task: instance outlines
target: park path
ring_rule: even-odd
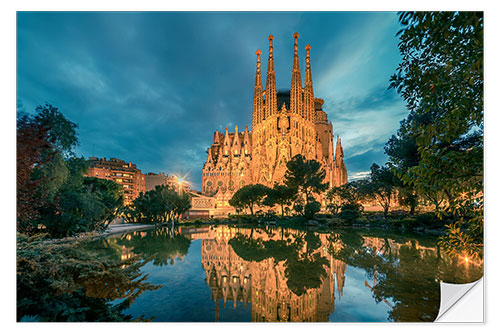
[[[149,229],[154,227],[154,225],[150,224],[131,224],[125,223],[123,224],[110,224],[106,230],[104,232],[105,235],[127,232],[131,231],[135,231]]]

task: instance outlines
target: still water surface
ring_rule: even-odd
[[[172,230],[166,228],[132,232],[107,238],[94,243],[95,248],[111,249],[124,260],[134,256],[151,259],[141,269],[150,283],[162,286],[158,289],[142,293],[125,312],[137,319],[141,316],[162,322],[200,322],[223,321],[236,322],[289,321],[374,322],[397,321],[433,321],[439,312],[439,282],[464,283],[475,281],[482,276],[482,264],[462,257],[451,258],[443,253],[437,245],[437,238],[412,234],[392,234],[385,231],[344,229],[336,231],[297,230],[278,227],[249,228],[225,226],[216,226],[180,228]]]

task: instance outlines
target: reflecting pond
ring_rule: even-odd
[[[210,322],[214,321],[245,322],[281,321],[338,322],[433,321],[438,314],[440,299],[439,282],[464,283],[476,281],[483,273],[482,263],[462,257],[450,257],[444,254],[437,245],[437,237],[412,234],[396,234],[379,230],[357,230],[345,229],[333,231],[302,230],[273,227],[252,228],[220,226],[166,228],[146,230],[111,236],[93,243],[92,247],[120,257],[124,261],[136,255],[147,260],[141,269],[149,283],[162,286],[158,289],[143,291],[124,312],[134,318],[142,317],[162,322]]]

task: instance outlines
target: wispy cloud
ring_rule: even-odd
[[[176,13],[172,12],[138,13],[19,12],[17,23],[17,77],[18,97],[28,112],[46,101],[55,105],[71,120],[79,124],[80,143],[77,153],[86,156],[117,157],[135,163],[145,172],[188,172],[197,189],[201,181],[201,170],[214,130],[224,131],[227,125],[232,132],[235,124],[242,130],[251,124],[251,110],[255,69],[255,50],[262,49],[264,64],[267,58],[268,35],[273,33],[277,87],[290,87],[293,52],[293,32],[298,31],[301,35],[299,39],[301,67],[304,72],[304,46],[310,43],[315,94],[325,99],[325,109],[333,123],[335,133],[342,137],[349,175],[367,170],[372,162],[382,163],[384,143],[404,116],[404,105],[394,92],[387,92],[388,79],[400,59],[394,34],[398,29],[396,15],[392,13],[344,13],[338,12],[276,13]]]
[[[359,172],[354,172],[348,175],[348,181],[354,181],[368,178],[370,175],[370,171],[363,171]]]

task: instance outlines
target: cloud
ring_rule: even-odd
[[[368,178],[370,175],[370,171],[362,171],[360,172],[354,172],[350,174],[349,173],[348,181],[354,181]]]
[[[384,143],[404,116],[404,106],[395,93],[386,91],[388,77],[399,61],[396,38],[397,21],[395,13],[291,12],[236,13],[156,12],[19,12],[17,19],[17,97],[27,111],[33,111],[37,105],[48,102],[60,108],[66,117],[79,125],[80,145],[76,153],[86,156],[114,157],[134,162],[143,172],[189,173],[191,180],[198,189],[201,182],[201,169],[215,130],[223,131],[227,125],[232,132],[236,124],[242,131],[247,124],[250,129],[255,69],[256,49],[263,50],[263,69],[267,68],[268,34],[274,34],[275,69],[278,87],[290,87],[293,52],[293,33],[298,30],[302,73],[305,68],[305,44],[311,44],[312,67],[315,94],[325,99],[325,109],[333,123],[335,134],[341,135],[349,172],[366,171],[373,161],[381,163]]]

